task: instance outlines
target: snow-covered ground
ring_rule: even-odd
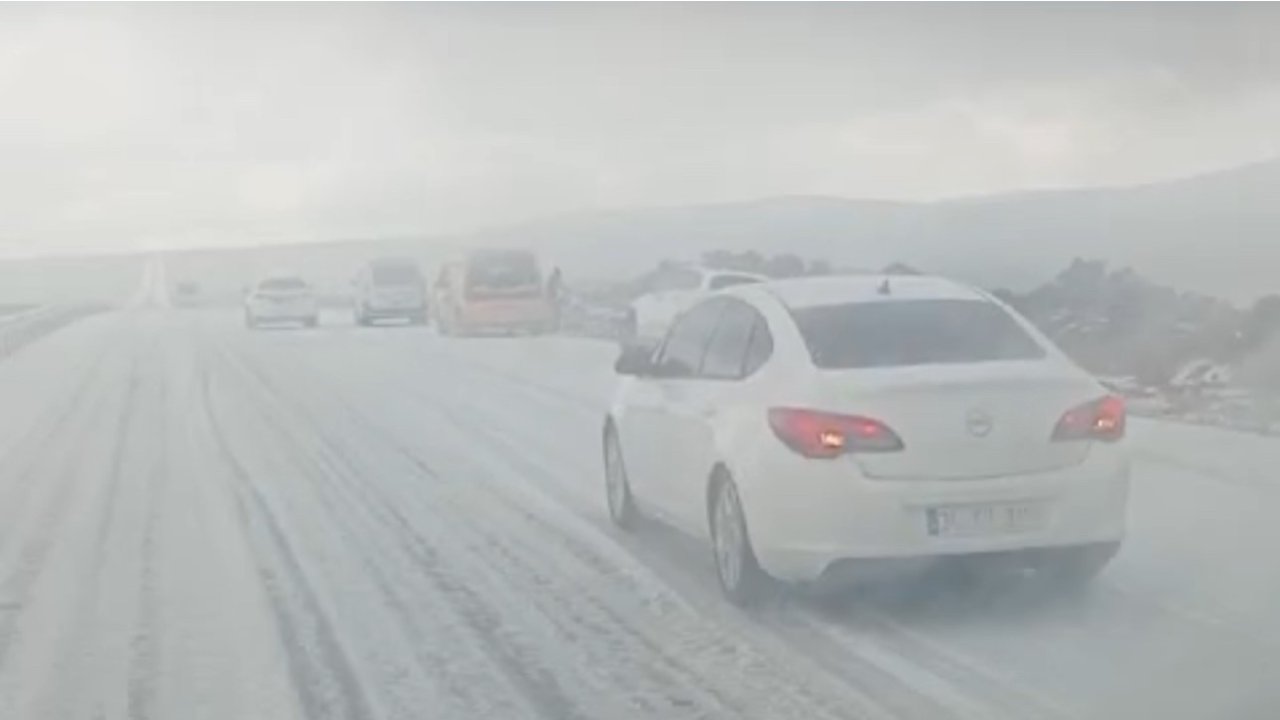
[[[754,614],[734,610],[719,598],[706,550],[659,527],[621,535],[606,521],[600,475],[599,429],[613,381],[608,344],[557,338],[453,340],[416,327],[359,328],[337,315],[315,330],[245,331],[235,310],[175,310],[140,300],[133,308],[83,319],[0,363],[0,718],[227,720],[469,718],[611,719],[616,718],[974,718],[1273,718],[1280,703],[1280,535],[1273,506],[1280,507],[1280,441],[1191,427],[1134,422],[1135,480],[1130,543],[1095,588],[1080,597],[1045,600],[1012,587],[960,589],[935,581],[885,586],[833,606],[791,595]]]

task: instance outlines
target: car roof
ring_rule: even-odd
[[[721,292],[726,294],[758,298],[765,294],[772,296],[791,309],[862,302],[887,302],[905,300],[987,300],[987,296],[980,291],[957,282],[936,276],[909,276],[870,274],[813,277],[779,280],[753,285],[734,286]]]

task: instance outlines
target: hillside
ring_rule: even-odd
[[[429,272],[458,249],[475,244],[531,246],[565,269],[568,278],[634,277],[664,259],[694,259],[711,250],[789,253],[846,267],[877,268],[899,261],[987,286],[1027,291],[1043,282],[1076,257],[1104,258],[1113,266],[1135,266],[1155,282],[1247,304],[1280,286],[1275,270],[1280,261],[1280,160],[1185,179],[1130,187],[1028,192],[925,203],[910,203],[807,196],[782,197],[736,203],[624,209],[560,216],[456,237],[422,236],[387,239],[353,239],[306,245],[174,251],[166,254],[175,277],[202,279],[230,293],[265,270],[291,266],[334,289],[343,285],[359,262],[384,253],[417,257]],[[94,271],[105,264],[94,259],[86,276],[84,259],[0,261],[1,300],[49,301],[93,288],[96,296],[110,296],[136,276],[137,261],[118,256],[100,259],[113,268],[111,281]]]
[[[1132,187],[1031,192],[924,203],[898,203],[819,197],[790,197],[729,204],[630,209],[554,218],[476,234],[473,239],[490,244],[531,244],[558,258],[570,272],[623,273],[667,257],[692,258],[713,249],[789,252],[859,267],[880,267],[897,259],[987,285],[1030,289],[1076,256],[1106,257],[1115,264],[1137,266],[1161,282],[1245,303],[1276,288],[1275,270],[1280,259],[1280,160],[1190,178]]]

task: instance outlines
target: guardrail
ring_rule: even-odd
[[[8,357],[22,347],[69,324],[89,315],[95,314],[104,310],[101,306],[82,305],[76,306],[38,307],[24,312],[0,318],[0,358]]]

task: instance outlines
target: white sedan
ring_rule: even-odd
[[[1123,448],[1125,406],[1020,316],[988,293],[938,278],[871,276],[793,280],[735,287],[703,300],[679,318],[656,350],[626,347],[615,368],[626,377],[605,422],[603,437],[609,509],[613,520],[624,527],[642,512],[710,541],[721,586],[730,600],[744,605],[758,598],[770,577],[798,584],[857,575],[881,558],[927,564],[947,555],[976,562],[1012,560],[1052,577],[1083,583],[1099,572],[1117,551],[1125,532],[1129,463]]]
[[[630,309],[631,325],[630,334],[637,342],[654,342],[661,339],[675,319],[692,305],[716,291],[738,285],[766,282],[767,277],[753,273],[705,268],[694,266],[674,265],[658,269],[652,278],[649,291],[634,301]]]
[[[253,329],[265,323],[298,323],[314,328],[318,323],[318,300],[314,289],[302,278],[289,274],[277,274],[265,278],[256,285],[245,300],[245,325]]]

